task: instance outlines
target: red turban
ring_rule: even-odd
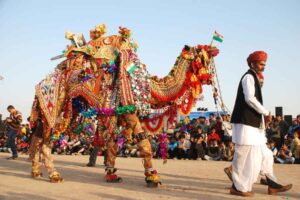
[[[248,56],[247,61],[249,68],[250,66],[250,65],[252,62],[265,61],[267,60],[267,53],[263,51],[256,51],[254,52]]]

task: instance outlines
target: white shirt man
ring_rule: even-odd
[[[252,196],[252,186],[256,181],[259,174],[267,176],[267,179],[269,188],[268,189],[269,194],[273,194],[289,190],[293,185],[282,186],[276,183],[276,179],[273,172],[273,154],[266,144],[267,140],[265,136],[264,116],[268,117],[268,121],[271,120],[271,116],[266,108],[262,104],[262,98],[260,81],[258,77],[258,74],[263,72],[266,62],[267,56],[266,52],[258,51],[251,54],[250,55],[247,60],[250,68],[247,73],[245,73],[240,82],[234,109],[231,120],[232,124],[232,140],[235,145],[235,150],[234,159],[232,165],[233,169],[232,173],[233,185],[230,191],[231,194],[243,196]]]

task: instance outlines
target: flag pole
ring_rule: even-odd
[[[212,38],[210,45],[211,48],[213,45],[213,40]]]
[[[213,36],[209,46],[212,47],[213,45],[213,40],[214,42]],[[209,62],[209,66],[210,66],[212,62],[212,57]]]
[[[213,36],[210,44],[210,47],[214,46],[213,45],[213,40],[214,42]]]

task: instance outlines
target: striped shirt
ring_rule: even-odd
[[[9,120],[10,118],[11,120],[12,121],[7,123],[8,125],[9,130],[18,130],[20,128],[22,120],[22,114],[18,111],[17,111],[14,113],[10,114]]]

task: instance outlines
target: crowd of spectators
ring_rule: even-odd
[[[187,117],[163,133],[167,135],[168,159],[180,159],[217,161],[219,160],[232,161],[234,154],[234,145],[231,140],[232,133],[229,115],[216,116],[212,113],[208,119],[201,117],[191,120]],[[268,141],[268,145],[274,155],[274,161],[278,163],[300,163],[300,143],[299,139],[300,131],[300,116],[299,114],[290,127],[280,116],[276,116],[272,122],[266,126],[266,134]],[[89,155],[93,148],[93,135],[78,133],[80,134],[62,135],[56,140],[51,140],[52,154],[76,155],[79,154],[85,155]],[[137,137],[133,137],[129,140],[120,136],[116,139],[119,147],[118,156],[127,157],[139,157],[138,142]],[[29,125],[26,124],[22,126],[16,139],[17,149],[19,153],[27,154],[29,149],[30,139],[32,134]],[[151,144],[154,158],[161,158],[158,136],[149,134],[148,138]],[[7,143],[7,136],[3,130],[0,134],[0,152],[8,152]],[[105,145],[99,150],[99,155],[105,154]]]

